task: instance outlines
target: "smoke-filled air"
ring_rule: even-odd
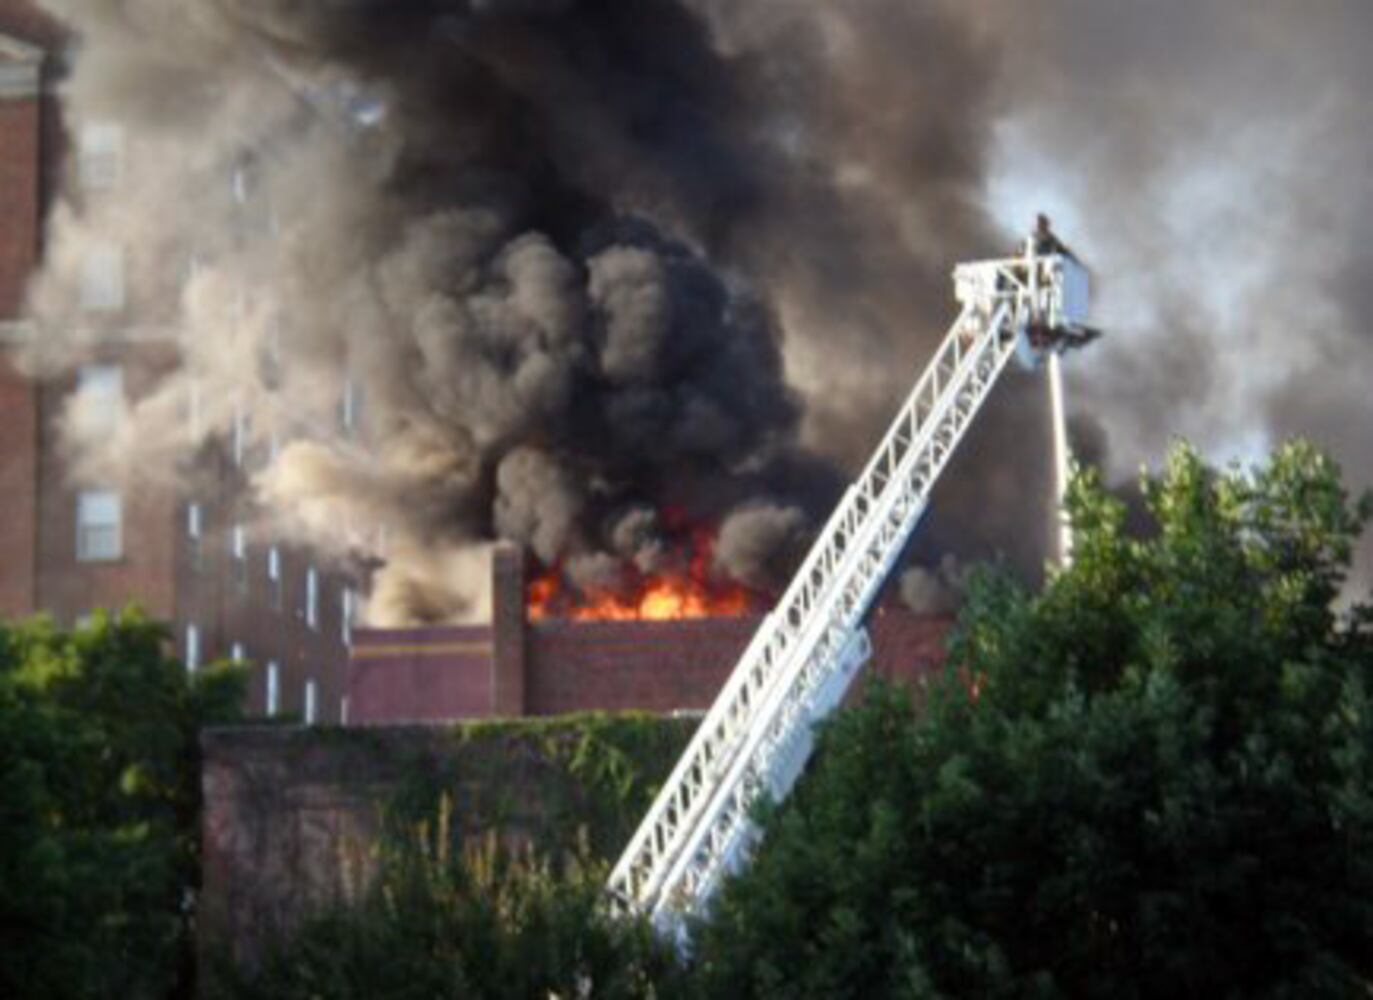
[[[210,442],[248,435],[261,529],[378,563],[368,613],[374,624],[459,620],[483,614],[486,546],[500,537],[524,544],[551,612],[602,599],[632,605],[662,574],[686,573],[727,605],[764,599],[783,581],[952,319],[949,270],[957,260],[1006,254],[1041,208],[1096,273],[1106,339],[1070,367],[1068,392],[1080,454],[1124,478],[1182,434],[1222,457],[1246,458],[1287,433],[1307,433],[1342,457],[1354,483],[1373,479],[1372,128],[1371,4],[1248,2],[771,0],[42,0],[78,31],[62,92],[69,127],[113,119],[126,129],[127,163],[116,199],[62,199],[48,222],[46,262],[28,297],[40,333],[29,364],[46,373],[78,361],[102,313],[80,308],[83,273],[106,247],[121,246],[126,294],[110,327],[175,331],[176,350],[112,432],[77,395],[61,426],[79,475],[137,483]],[[1053,472],[1043,376],[1020,373],[991,401],[939,490],[899,591],[921,609],[946,609],[968,558],[999,555],[1033,575],[1049,553]]]

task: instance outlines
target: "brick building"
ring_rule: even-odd
[[[497,549],[492,625],[355,633],[352,627],[362,571],[330,564],[262,529],[247,480],[278,442],[251,434],[252,414],[236,412],[231,429],[173,468],[153,470],[136,486],[78,479],[65,457],[59,420],[77,389],[103,426],[115,428],[129,401],[142,398],[179,357],[176,317],[157,317],[114,231],[85,246],[72,304],[87,346],[57,376],[27,378],[16,361],[39,333],[24,317],[25,287],[42,259],[44,219],[59,196],[78,207],[120,198],[121,180],[138,170],[139,141],[117,121],[63,122],[54,89],[68,57],[65,32],[25,0],[0,0],[0,484],[7,507],[0,524],[0,617],[46,612],[69,626],[95,610],[136,602],[172,627],[177,653],[193,671],[213,659],[232,658],[253,664],[249,709],[262,714],[296,713],[308,721],[376,722],[548,714],[585,709],[700,709],[709,704],[758,623],[752,617],[656,622],[526,621],[521,556],[512,549]],[[940,660],[946,622],[893,609],[873,615],[876,670],[901,677],[919,673]],[[237,171],[222,178],[236,226],[270,225],[271,206],[254,202],[245,176]],[[357,408],[344,398],[333,417],[350,433]],[[188,392],[180,417],[195,427],[200,402]],[[192,272],[194,260],[165,265]]]
[[[526,618],[522,552],[504,544],[493,551],[492,625],[356,631],[351,649],[347,686],[352,721],[361,725],[501,716],[547,715],[590,710],[700,711],[710,705],[760,622],[758,615],[664,621],[587,621]],[[902,606],[879,606],[868,620],[875,654],[866,671],[910,682],[942,664],[949,618],[918,615]]]
[[[295,713],[310,721],[346,720],[342,675],[354,612],[356,575],[252,529],[256,519],[245,484],[264,442],[251,441],[246,414],[226,440],[209,442],[182,468],[157,470],[138,486],[76,481],[62,454],[57,420],[76,388],[101,411],[94,416],[114,427],[128,402],[147,390],[157,372],[177,360],[176,324],[150,322],[125,274],[117,233],[106,244],[90,246],[81,264],[80,323],[90,327],[89,348],[60,377],[26,378],[16,360],[38,333],[23,315],[25,286],[42,258],[44,218],[60,193],[77,203],[119,198],[121,175],[136,166],[137,148],[117,121],[88,121],[68,135],[54,91],[66,58],[66,33],[27,0],[0,0],[0,493],[5,499],[5,516],[0,519],[0,617],[47,612],[62,624],[74,624],[97,608],[118,608],[133,600],[173,628],[177,653],[192,670],[212,660],[231,657],[253,664],[249,709],[266,714]],[[196,401],[191,399],[184,416],[194,422]],[[224,177],[226,197],[236,178]]]

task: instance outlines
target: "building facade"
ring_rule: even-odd
[[[150,469],[145,481],[120,484],[77,479],[64,451],[59,421],[78,389],[90,418],[117,434],[120,416],[179,355],[175,323],[151,323],[127,284],[117,232],[87,248],[74,308],[91,330],[88,345],[56,375],[30,378],[19,361],[39,333],[25,318],[25,289],[43,259],[43,223],[60,194],[76,202],[117,198],[130,151],[118,121],[83,122],[76,135],[65,129],[55,91],[67,53],[66,32],[26,0],[0,0],[0,497],[0,615],[8,619],[46,612],[63,625],[76,625],[98,608],[119,608],[134,601],[172,629],[176,653],[193,672],[213,660],[236,659],[253,667],[248,710],[265,715],[295,715],[309,722],[347,721],[343,677],[359,593],[355,568],[329,563],[262,530],[247,485],[257,454],[275,443],[252,440],[246,413],[226,436],[208,441],[174,468]],[[195,422],[195,400],[188,401],[185,419]],[[226,193],[237,179],[225,177]]]
[[[492,557],[492,620],[490,624],[358,631],[352,648],[347,687],[353,723],[363,725],[433,722],[478,718],[558,715],[566,712],[640,710],[659,712],[700,711],[709,708],[759,625],[761,615],[654,621],[588,621],[552,618],[528,619],[523,552],[511,545],[499,545]],[[867,620],[874,653],[864,673],[912,684],[943,665],[950,617],[916,614],[899,603],[877,607]]]

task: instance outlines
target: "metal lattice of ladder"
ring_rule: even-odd
[[[610,875],[609,890],[619,906],[648,915],[661,933],[684,942],[688,919],[703,912],[724,876],[743,865],[759,833],[749,814],[760,797],[785,798],[813,749],[813,725],[834,710],[871,650],[863,619],[923,514],[939,475],[1013,354],[1032,367],[1047,355],[1088,342],[1096,333],[1086,326],[1087,272],[1066,252],[1038,253],[1032,237],[1021,256],[959,265],[953,277],[962,310],[861,475],[851,484],[773,611],[765,618]]]

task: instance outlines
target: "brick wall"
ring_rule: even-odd
[[[500,544],[492,551],[492,678],[491,711],[500,716],[518,716],[527,714],[527,626],[524,605],[525,583],[523,550],[514,545]]]
[[[136,487],[122,493],[122,556],[109,562],[84,562],[77,559],[76,536],[78,484],[72,482],[61,434],[60,417],[77,378],[73,374],[38,385],[38,496],[36,518],[36,605],[67,624],[98,607],[117,608],[135,598],[151,616],[169,621],[175,618],[177,596],[174,571],[176,555],[176,499],[170,484],[174,469],[151,470],[146,478],[135,477]],[[119,363],[123,372],[125,390],[132,399],[146,393],[157,371],[171,362],[169,345],[108,345],[92,351],[90,361]]]
[[[497,713],[493,683],[493,630],[486,626],[375,630],[356,630],[350,658],[348,684],[351,723],[363,724],[430,721],[458,718],[475,718],[520,712]]]
[[[0,0],[0,32],[39,46],[48,50],[56,50],[62,43],[65,33],[54,19],[35,5],[32,0]]]
[[[19,99],[0,99],[0,322],[18,317],[26,283],[36,263],[38,249],[41,135],[41,107],[38,97]]]
[[[178,623],[196,622],[201,629],[204,660],[229,656],[235,644],[241,644],[243,657],[252,667],[246,709],[253,714],[267,714],[268,664],[277,664],[278,712],[303,717],[306,684],[314,681],[318,722],[341,722],[348,651],[345,641],[342,597],[345,587],[357,587],[348,569],[321,559],[318,554],[286,544],[270,530],[270,521],[253,503],[250,489],[226,449],[210,443],[196,459],[196,478],[178,502],[170,533],[177,539]],[[186,534],[187,504],[192,495],[201,511],[201,538],[195,543]],[[307,575],[313,566],[317,576],[316,613],[313,626],[307,618]],[[235,524],[244,531],[243,559],[234,554],[230,537]],[[269,575],[270,553],[275,545],[280,579],[274,582]]]
[[[349,670],[350,720],[368,723],[525,715],[542,716],[589,710],[702,710],[709,707],[759,624],[759,617],[627,622],[615,621],[525,620],[523,587],[514,550],[498,548],[493,563],[493,626],[370,631],[358,634]],[[918,616],[903,607],[877,608],[868,621],[875,654],[865,673],[912,681],[942,663],[949,618]],[[507,693],[503,701],[498,694],[503,682]]]
[[[761,621],[758,617],[637,622],[538,622],[529,626],[527,671],[528,699],[526,714],[547,715],[572,711],[641,709],[653,711],[702,710],[710,706]],[[912,682],[943,662],[944,638],[950,624],[947,618],[919,616],[903,608],[879,609],[868,622],[875,654],[863,673]]]
[[[359,730],[319,730],[282,726],[213,729],[202,733],[202,886],[198,925],[203,952],[251,963],[268,943],[279,940],[311,910],[334,901],[357,898],[375,877],[385,821],[408,840],[415,830],[406,819],[433,821],[439,792],[449,796],[453,834],[467,843],[492,833],[509,843],[531,844],[556,856],[581,841],[597,856],[611,857],[620,850],[689,736],[690,723],[660,720],[573,717],[563,720],[453,728],[428,726]],[[612,779],[580,765],[589,744],[615,752],[623,765]]]
[[[749,639],[759,620],[722,618],[659,622],[594,622],[550,621],[534,623],[529,630],[527,670],[529,701],[526,709],[529,714],[548,715],[577,710],[634,708],[661,712],[708,707]]]
[[[37,415],[34,394],[30,383],[15,371],[7,358],[0,354],[0,455],[0,496],[3,500],[4,512],[0,519],[0,618],[31,614],[35,608],[34,574],[36,554],[34,524],[37,503],[36,482]]]

